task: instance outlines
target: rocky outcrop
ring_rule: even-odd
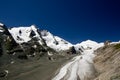
[[[96,70],[97,68],[98,74],[98,76],[93,80],[120,80],[120,43],[118,44],[113,44],[106,46],[103,47],[98,49],[97,51],[96,49],[96,53],[97,55],[94,60],[95,63],[94,63]]]
[[[5,52],[8,53],[18,45],[13,38],[9,32],[6,26],[4,25],[0,25],[0,31],[1,29],[0,36],[0,41],[1,49],[2,47],[5,54]],[[5,46],[3,46],[3,45],[4,45]],[[4,51],[4,49],[5,49],[5,50]]]

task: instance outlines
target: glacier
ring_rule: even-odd
[[[83,46],[84,48],[82,55],[77,56],[75,57],[69,62],[60,69],[60,70],[52,80],[92,80],[92,77],[93,79],[96,75],[96,71],[93,64],[93,58],[95,57],[94,50],[96,50],[98,48],[103,46],[103,43],[99,43],[89,40],[85,41],[80,43],[81,44],[76,44],[77,48],[79,46]],[[88,47],[92,47],[90,48],[88,50]]]

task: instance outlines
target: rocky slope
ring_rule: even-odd
[[[97,78],[93,79],[95,80],[120,80],[120,43],[116,43],[118,44],[113,44],[102,47],[97,50],[96,50],[95,54],[97,54],[97,55],[94,60],[94,63],[96,70],[97,68],[98,74]]]

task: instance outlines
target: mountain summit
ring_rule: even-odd
[[[56,50],[57,51],[69,49],[70,46],[71,48],[72,44],[67,41],[66,41],[63,39],[57,36],[55,36],[46,30],[41,30],[37,28],[35,27],[37,26],[32,25],[29,27],[17,27],[9,29],[9,31],[15,40],[16,42],[20,44],[21,43],[27,42],[34,38],[36,38],[41,45],[45,44],[50,47]]]

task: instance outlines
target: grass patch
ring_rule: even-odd
[[[117,49],[120,49],[120,43],[118,45],[117,43],[114,47]]]
[[[120,75],[116,75],[114,76],[113,76],[109,79],[112,80],[120,80]]]

